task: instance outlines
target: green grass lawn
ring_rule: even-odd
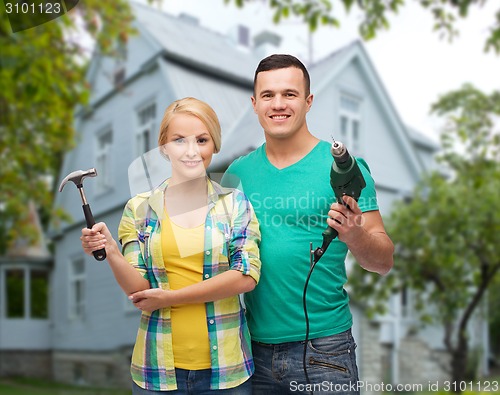
[[[131,390],[104,389],[100,388],[80,387],[34,379],[16,378],[14,379],[0,379],[0,395],[130,395]]]

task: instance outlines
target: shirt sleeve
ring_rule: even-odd
[[[362,212],[373,211],[379,210],[374,180],[372,176],[368,165],[364,159],[360,158],[355,158],[361,171],[366,184],[361,193],[358,203],[359,207]]]
[[[241,271],[244,275],[249,275],[258,283],[260,278],[261,266],[259,247],[261,236],[258,222],[253,208],[247,197],[240,190],[234,190],[233,194],[233,206],[232,221],[233,225],[232,234],[229,247],[230,251],[230,269]]]
[[[127,202],[118,228],[118,235],[120,243],[122,246],[122,253],[125,258],[133,267],[137,269],[144,278],[147,278],[147,272],[141,251],[141,247],[140,236],[137,231],[135,224],[135,218],[132,199]]]
[[[223,175],[223,176],[221,180],[221,184],[222,186],[227,188],[238,189],[239,191],[243,191],[240,178],[236,175],[235,166],[234,161],[227,169]]]

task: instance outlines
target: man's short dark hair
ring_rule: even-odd
[[[306,98],[310,93],[310,77],[308,72],[306,68],[302,62],[294,56],[286,54],[273,54],[263,59],[259,64],[255,72],[254,79],[254,97],[255,95],[255,87],[258,73],[268,71],[282,69],[286,68],[293,67],[300,69],[303,73],[304,78],[305,82],[305,88]]]

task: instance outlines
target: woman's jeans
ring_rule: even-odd
[[[175,368],[178,389],[171,391],[159,391],[147,390],[140,388],[137,384],[133,383],[133,388],[132,395],[212,395],[216,393],[218,394],[231,395],[252,395],[252,387],[250,379],[234,388],[219,390],[210,390],[211,369],[201,370],[187,370]]]
[[[355,353],[356,345],[350,329],[339,334],[310,340],[307,345],[306,360],[307,373],[309,378],[309,384],[307,383],[303,365],[304,342],[293,342],[278,344],[265,344],[257,342],[252,342],[253,357],[256,369],[252,379],[253,395],[308,394],[331,394],[342,395],[347,394],[352,395],[359,394],[358,381],[358,372]]]

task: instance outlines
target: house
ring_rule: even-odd
[[[133,4],[138,34],[120,49],[121,57],[111,58],[95,53],[87,75],[92,90],[89,106],[78,110],[74,121],[80,138],[75,149],[67,154],[61,172],[61,179],[73,170],[97,167],[98,177],[86,179],[83,186],[97,221],[105,221],[112,230],[117,229],[124,205],[129,198],[158,184],[169,173],[155,149],[157,132],[164,108],[175,99],[192,95],[209,103],[219,116],[223,131],[222,152],[215,156],[209,171],[216,179],[233,159],[259,146],[265,139],[250,102],[253,86],[253,73],[260,59],[270,53],[278,51],[279,37],[269,32],[256,35],[253,47],[249,43],[249,30],[239,25],[230,38],[201,27],[195,18],[185,15],[174,17],[144,5]],[[69,187],[56,197],[56,205],[65,209],[75,221],[52,230],[55,249],[50,291],[50,330],[45,344],[49,353],[52,373],[55,380],[100,385],[129,385],[128,368],[140,315],[130,303],[116,283],[108,266],[84,254],[79,239],[84,222],[78,192]],[[362,43],[356,41],[309,67],[315,101],[308,117],[309,128],[320,138],[330,140],[332,134],[347,145],[352,153],[367,159],[376,182],[381,213],[388,214],[394,201],[407,197],[423,173],[432,166],[436,144],[405,125],[397,112]],[[410,333],[411,322],[400,299],[390,300],[390,314],[373,321],[367,320],[359,308],[354,308],[354,333],[359,345],[358,360],[362,380],[373,384],[423,382],[448,377],[437,360],[446,359],[437,329],[430,340],[424,335]],[[413,353],[423,358],[415,358],[406,358]],[[364,392],[380,392],[375,388]]]
[[[19,239],[9,248],[4,256],[0,256],[0,377],[5,376],[19,375],[22,366],[26,373],[36,372],[36,378],[52,378],[51,361],[51,343],[50,299],[48,293],[53,265],[53,258],[47,249],[39,218],[34,204],[31,201],[28,205],[29,215],[29,221],[38,236],[35,246],[26,239]]]

